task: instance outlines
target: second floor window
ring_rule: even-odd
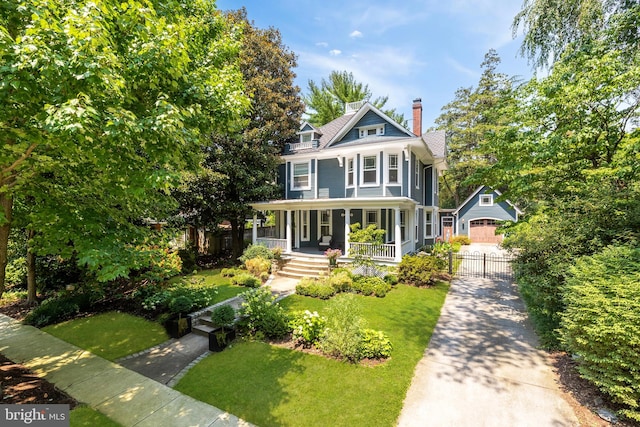
[[[362,184],[377,184],[377,156],[363,156],[363,173],[362,175],[363,179]]]
[[[347,185],[349,186],[353,186],[354,184],[354,159],[348,159],[347,164]]]
[[[293,188],[309,188],[309,165],[308,161],[303,163],[293,163]]]
[[[398,155],[396,154],[392,154],[388,156],[388,182],[391,183],[398,183]]]

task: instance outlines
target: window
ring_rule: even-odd
[[[352,158],[347,160],[347,186],[353,186],[354,184],[354,159]]]
[[[415,164],[415,175],[414,179],[415,184],[415,188],[419,188],[420,178],[420,163],[418,159],[416,157]]]
[[[332,221],[331,214],[331,210],[323,210],[319,212],[319,224],[320,236],[328,236],[332,234],[331,219]]]
[[[303,163],[293,163],[293,189],[300,189],[309,188],[309,162]]]
[[[491,194],[482,194],[484,195],[480,195],[480,201],[479,205],[482,206],[492,206],[493,204],[493,195]]]
[[[365,227],[366,227],[372,224],[378,226],[378,211],[376,210],[369,210],[365,211]]]
[[[310,132],[306,132],[308,133],[304,133],[300,134],[300,142],[302,143],[307,142],[311,142],[312,140],[312,133]]]
[[[368,136],[380,136],[384,135],[384,125],[375,125],[373,126],[369,126],[361,128],[359,128],[359,136],[360,138],[364,138]]]
[[[400,222],[401,238],[401,242],[404,242],[406,239],[406,211],[402,210],[400,212]]]
[[[304,241],[308,241],[310,240],[309,225],[309,211],[307,210],[303,210],[300,212],[301,218],[300,222],[301,236],[301,240]]]
[[[363,184],[369,184],[369,185],[378,183],[377,162],[377,156],[363,156],[362,181]]]
[[[399,178],[398,169],[398,154],[390,154],[388,157],[388,183],[399,183],[398,176]]]
[[[425,237],[432,237],[433,235],[433,223],[432,219],[434,214],[430,211],[426,211],[424,212],[425,218]]]
[[[415,226],[414,235],[414,239],[417,243],[418,239],[419,233],[419,211],[416,207],[415,214],[415,220],[414,222]]]

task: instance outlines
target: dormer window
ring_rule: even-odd
[[[300,133],[300,142],[303,143],[307,142],[311,142],[313,138],[313,133],[311,130],[310,132],[306,132]]]
[[[385,128],[384,124],[378,124],[380,125],[376,125],[364,127],[360,127],[359,130],[359,136],[360,138],[364,138],[370,136],[383,136]]]

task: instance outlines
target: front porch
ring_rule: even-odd
[[[417,217],[415,204],[396,202],[394,206],[362,207],[357,206],[340,208],[319,206],[308,202],[304,205],[299,201],[288,201],[293,209],[278,209],[270,203],[270,210],[275,213],[276,221],[274,237],[258,237],[257,226],[254,226],[252,233],[252,244],[261,244],[270,248],[280,248],[284,254],[292,254],[296,253],[322,256],[325,250],[329,248],[342,250],[344,260],[353,258],[355,254],[363,254],[377,261],[399,263],[404,255],[417,249],[422,243],[411,237],[417,234]],[[348,241],[352,223],[359,223],[364,227],[370,224],[375,224],[385,232],[383,244],[357,243]],[[266,210],[264,205],[258,205],[253,207]]]

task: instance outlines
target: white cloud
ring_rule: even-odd
[[[329,53],[332,56],[338,56],[342,54],[342,51],[337,49],[332,49],[334,50],[330,50]]]
[[[476,79],[480,77],[480,73],[477,70],[471,69],[465,66],[452,57],[446,57],[445,61],[451,68],[460,73]]]
[[[360,31],[356,30],[355,30],[349,34],[349,37],[354,38],[359,38],[363,37],[363,35]]]
[[[315,45],[319,47],[325,48],[329,46],[330,45],[326,42],[317,42]]]

